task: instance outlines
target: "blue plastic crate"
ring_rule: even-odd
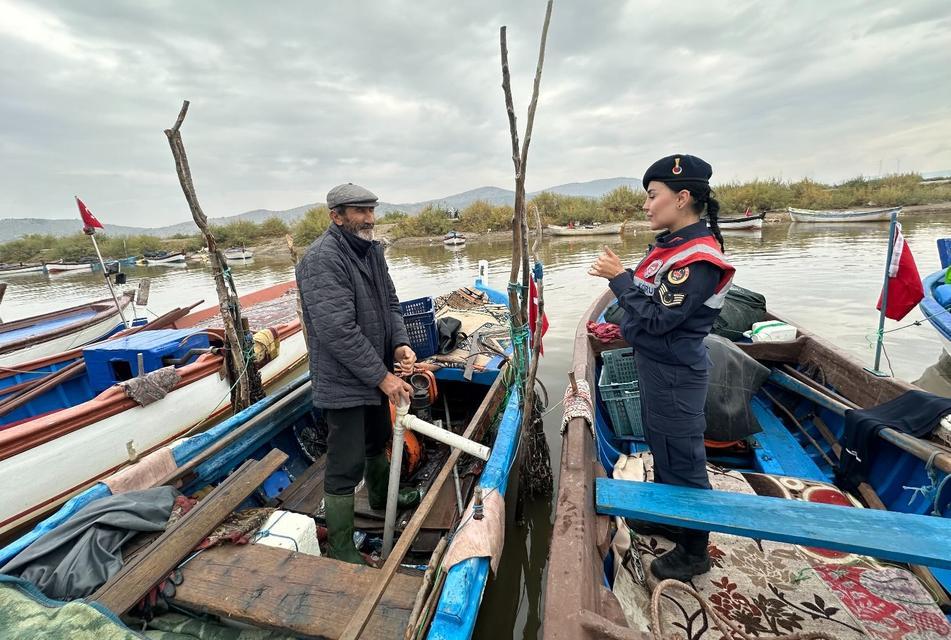
[[[418,359],[428,358],[436,354],[438,350],[438,335],[433,300],[430,296],[400,303],[401,311],[412,348]]]
[[[612,429],[617,437],[623,439],[644,439],[644,429],[641,417],[641,404],[637,372],[632,349],[626,348],[603,352],[602,357],[604,362],[598,383],[600,396],[608,412]]]

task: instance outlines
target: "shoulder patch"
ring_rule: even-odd
[[[681,268],[672,270],[668,272],[667,278],[670,283],[674,285],[680,285],[687,281],[689,277],[689,267],[686,266]]]
[[[667,307],[674,307],[682,305],[686,298],[686,294],[680,293],[676,293],[672,294],[668,288],[667,283],[663,282],[659,287],[658,290],[660,302]]]

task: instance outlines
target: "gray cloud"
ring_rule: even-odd
[[[188,219],[162,130],[172,124],[183,97],[193,102],[183,133],[202,202],[209,215],[227,215],[258,207],[282,209],[317,200],[337,181],[361,181],[390,202],[422,200],[488,184],[509,187],[512,181],[507,128],[499,85],[498,26],[507,24],[519,123],[523,125],[545,3],[349,2],[96,2],[0,0],[0,205],[5,216],[72,217],[72,194],[80,194],[105,222],[152,226]],[[898,4],[883,2],[573,2],[558,0],[555,9],[529,168],[529,188],[616,175],[638,175],[656,156],[686,150],[710,159],[720,181],[777,176],[836,180],[879,169],[951,169],[951,7],[942,0]]]

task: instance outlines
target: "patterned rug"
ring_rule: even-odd
[[[714,533],[709,540],[713,569],[689,583],[719,612],[735,622],[750,635],[764,638],[796,632],[823,631],[843,640],[870,638],[878,640],[935,640],[951,637],[951,627],[929,593],[908,570],[852,554]],[[674,546],[666,537],[637,535],[618,519],[627,532],[618,531],[621,545],[615,544],[616,569],[614,590],[632,627],[648,631],[650,592],[658,582],[648,570],[651,562]],[[741,474],[707,466],[712,486],[718,490],[855,506],[854,502],[834,486],[822,483],[754,474]],[[695,600],[678,592],[667,592],[662,599],[662,623],[665,637],[689,640],[721,640],[720,632]],[[643,454],[621,468],[622,478],[652,480],[651,454]],[[630,552],[622,547],[626,532],[636,542]]]

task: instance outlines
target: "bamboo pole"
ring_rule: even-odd
[[[234,412],[251,405],[251,387],[244,352],[244,340],[241,333],[241,316],[239,303],[229,292],[224,276],[226,262],[217,245],[198,200],[180,131],[190,103],[185,100],[173,128],[165,130],[175,162],[180,183],[194,220],[205,240],[208,248],[222,318],[229,349],[229,357],[233,371],[238,379],[232,383],[236,384],[237,391],[233,404]]]

